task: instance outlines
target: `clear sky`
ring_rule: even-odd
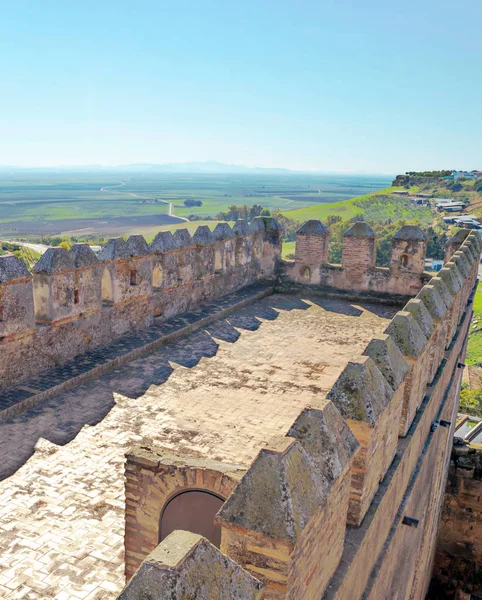
[[[398,172],[435,168],[482,169],[482,0],[404,0],[398,3],[387,0],[168,0],[78,0],[0,0],[0,164],[40,165],[152,163],[215,160],[238,164],[332,171]]]

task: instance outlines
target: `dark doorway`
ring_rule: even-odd
[[[169,534],[176,530],[185,530],[199,534],[205,537],[214,545],[219,548],[221,539],[221,531],[219,526],[214,524],[214,517],[224,503],[223,499],[209,492],[197,490],[188,490],[179,494],[170,500],[161,514],[159,536],[159,542],[166,538]]]

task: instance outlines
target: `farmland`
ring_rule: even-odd
[[[177,174],[123,171],[119,170],[69,171],[19,170],[3,168],[0,172],[0,237],[37,239],[43,235],[108,236],[142,233],[151,238],[159,229],[182,225],[193,214],[197,219],[212,218],[234,205],[249,205],[258,204],[269,209],[281,209],[285,214],[302,209],[325,207],[333,213],[333,205],[343,207],[345,200],[376,191],[389,185],[391,177],[340,175],[284,174],[277,175],[240,174]],[[184,205],[185,200],[200,200],[202,205],[190,207]],[[172,216],[168,213],[172,203]]]

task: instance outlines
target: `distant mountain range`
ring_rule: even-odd
[[[167,163],[160,164],[142,163],[137,163],[128,165],[110,166],[94,165],[72,166],[44,167],[21,167],[4,165],[0,165],[0,170],[17,170],[37,172],[80,171],[85,172],[89,171],[116,172],[130,172],[175,173],[199,173],[214,174],[218,173],[245,174],[287,174],[302,173],[307,171],[295,171],[287,169],[274,168],[249,167],[242,165],[235,165],[214,161],[207,161],[203,162]]]

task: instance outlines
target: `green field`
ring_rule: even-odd
[[[2,169],[0,173],[0,235],[4,238],[24,238],[33,239],[46,235],[115,235],[145,232],[149,235],[165,226],[171,227],[194,214],[198,219],[215,218],[218,213],[225,212],[233,205],[260,205],[271,210],[278,209],[287,212],[321,206],[332,212],[332,206],[340,204],[340,209],[346,200],[384,188],[390,183],[391,177],[334,175],[288,174],[272,175],[238,174],[174,174],[126,171],[104,172],[55,171]],[[202,206],[186,207],[183,202],[190,199],[201,201]],[[172,204],[173,216],[169,216],[169,203]]]

